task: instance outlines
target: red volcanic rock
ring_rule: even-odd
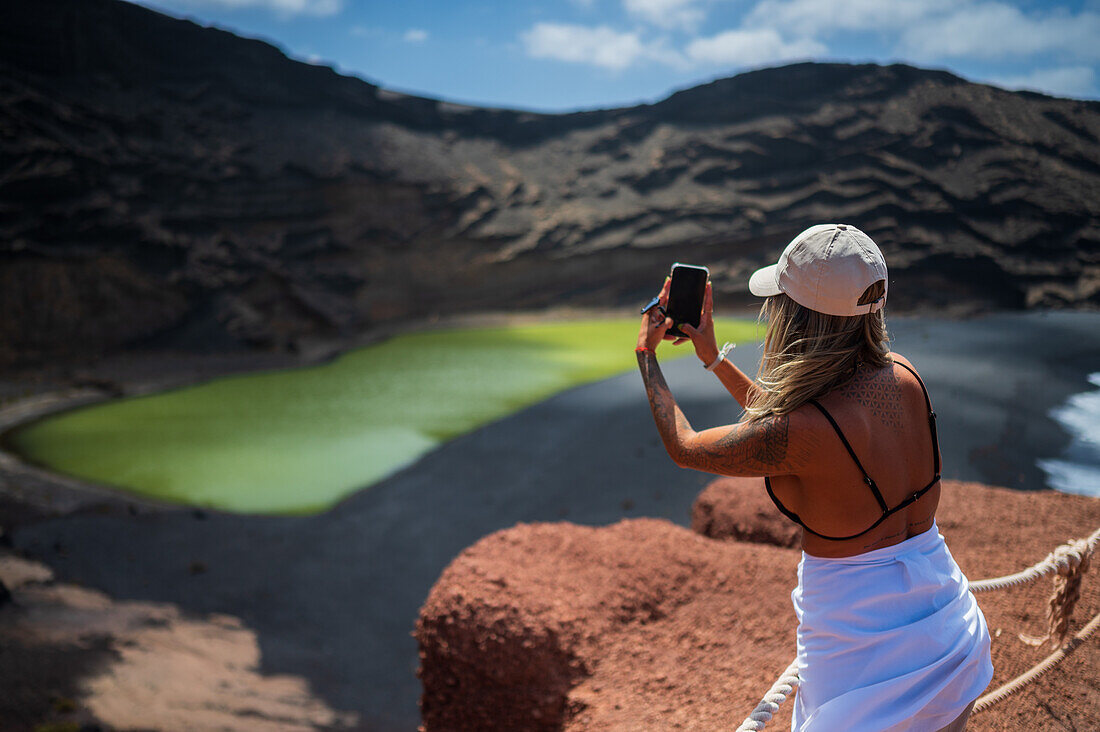
[[[715,542],[663,520],[636,519],[597,529],[565,523],[520,525],[488,536],[460,554],[444,572],[422,608],[415,634],[421,647],[422,713],[425,730],[514,730],[662,728],[698,725],[713,729],[735,727],[777,670],[789,662],[794,640],[794,617],[787,594],[798,553],[769,546]],[[756,656],[749,660],[740,651],[748,639]]]
[[[421,648],[423,730],[519,730],[735,729],[794,655],[795,620],[788,594],[796,582],[797,549],[773,545],[792,541],[745,480],[721,479],[707,487],[693,510],[693,525],[719,541],[657,519],[637,519],[597,528],[566,524],[524,524],[487,536],[460,554],[438,579],[421,611],[415,633]],[[1100,525],[1100,500],[1046,492],[1028,493],[945,480],[937,520],[957,561],[972,580],[1012,573],[1043,559],[1057,544],[1087,535]],[[1037,682],[971,719],[969,730],[1100,729],[1100,642],[1094,637]],[[1040,662],[1051,650],[1025,644],[1019,635],[1042,635],[1051,581],[1047,577],[1024,587],[977,595],[992,632],[995,689]],[[1100,611],[1100,583],[1095,573],[1085,578],[1071,633]],[[768,729],[789,729],[790,705],[785,703]]]
[[[691,518],[691,530],[711,538],[728,539],[786,547],[799,547],[801,533],[800,528],[777,511],[765,492],[760,478],[727,478],[714,481],[706,487],[693,504]]]

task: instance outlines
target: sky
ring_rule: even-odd
[[[328,65],[389,89],[479,106],[552,111],[624,106],[659,100],[673,91],[752,69],[805,60],[909,64],[949,70],[969,80],[1069,97],[1100,99],[1100,0],[531,0],[141,0],[140,5],[274,43],[295,59]]]

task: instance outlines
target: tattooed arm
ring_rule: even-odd
[[[821,441],[816,426],[807,415],[800,413],[779,416],[754,423],[741,423],[695,432],[674,399],[661,372],[654,352],[642,351],[638,353],[639,365],[657,427],[669,455],[681,467],[728,476],[754,476],[796,474],[815,461]]]
[[[686,440],[694,439],[696,434],[682,411],[676,403],[663,376],[654,351],[638,351],[637,356],[640,369],[658,431],[669,454],[676,463],[680,464],[678,457]]]
[[[642,317],[636,351],[640,369],[657,427],[668,453],[679,466],[729,476],[756,476],[796,474],[816,459],[821,442],[819,428],[808,414],[800,411],[750,424],[744,423],[695,432],[675,401],[662,374],[654,350],[665,339],[672,322],[658,308],[653,308]],[[658,299],[663,306],[667,301],[669,283],[667,278]]]

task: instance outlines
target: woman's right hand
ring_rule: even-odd
[[[711,283],[708,279],[706,286],[703,306],[699,326],[696,328],[687,323],[679,325],[680,330],[687,334],[691,340],[698,358],[706,365],[712,364],[718,355],[718,348],[716,343],[712,313],[713,309],[713,299]]]

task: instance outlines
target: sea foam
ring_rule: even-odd
[[[1061,425],[1071,436],[1071,442],[1059,458],[1038,460],[1037,464],[1047,475],[1047,482],[1050,487],[1063,492],[1096,496],[1100,497],[1100,390],[1074,394],[1063,405],[1051,410],[1050,416]],[[1100,388],[1100,372],[1090,374],[1087,381]]]

